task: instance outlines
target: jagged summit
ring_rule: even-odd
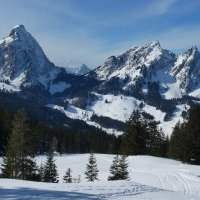
[[[32,45],[29,43],[37,43],[37,46],[39,46],[38,42],[34,39],[34,38],[26,29],[24,25],[16,25],[18,26],[14,26],[11,30],[8,36],[9,37],[13,39],[13,41],[24,42],[22,41],[27,42],[27,45]]]
[[[195,46],[192,47],[185,52],[179,55],[178,56],[175,64],[173,68],[172,69],[172,73],[176,78],[177,82],[179,85],[179,87],[183,94],[186,94],[192,92],[191,96],[192,95],[196,94],[195,90],[200,88],[200,53],[197,47]]]
[[[9,36],[19,36],[20,34],[27,33],[25,26],[21,24],[22,25],[17,25],[12,28],[9,34]]]
[[[53,78],[58,71],[56,67],[49,61],[44,52],[34,37],[25,29],[24,25],[17,25],[10,31],[9,35],[1,40],[0,45],[0,80],[2,81],[6,80],[12,85],[19,87],[27,85],[31,85],[40,84],[46,87],[47,84],[50,78]]]
[[[6,37],[5,37],[0,41],[0,45],[1,45],[5,46],[12,42],[17,41],[15,40],[22,41],[26,40],[27,41],[31,39],[29,38],[34,38],[31,35],[26,29],[24,25],[16,25],[18,26],[14,26]]]
[[[181,96],[186,95],[192,92],[200,87],[200,54],[197,47],[195,45],[182,54],[177,55],[170,51],[162,48],[159,41],[154,41],[140,46],[134,47],[117,56],[111,56],[105,60],[104,64],[95,70],[96,75],[97,79],[105,81],[103,89],[107,85],[112,85],[111,83],[115,82],[121,90],[126,91],[131,91],[134,93],[135,88],[141,91],[146,90],[148,82],[157,82],[159,86],[161,94],[166,98],[181,98]]]
[[[163,66],[171,65],[175,58],[175,55],[171,52],[167,50],[161,48],[160,42],[156,41],[138,47],[138,46],[130,49],[118,56],[112,56],[106,59],[105,63],[95,71],[98,79],[102,80],[106,80],[110,79],[114,77],[117,77],[121,79],[126,79],[128,78],[134,82],[135,79],[140,76],[145,72],[150,71],[157,69],[163,68]]]
[[[50,104],[55,104],[51,108],[56,108],[70,118],[81,120],[98,127],[103,127],[110,132],[116,126],[121,132],[123,124],[130,116],[135,109],[139,109],[149,114],[154,116],[156,120],[160,120],[165,130],[169,127],[173,127],[178,120],[182,119],[182,112],[195,100],[200,102],[200,54],[198,48],[194,46],[183,53],[178,55],[162,47],[159,41],[155,41],[139,46],[134,47],[127,50],[119,55],[113,55],[107,58],[103,64],[97,68],[89,72],[87,66],[83,65],[73,69],[73,74],[66,73],[67,69],[59,68],[51,63],[36,40],[26,29],[22,24],[14,27],[6,37],[0,40],[0,90],[12,92],[15,91],[19,96],[28,101],[34,96],[37,102],[41,103],[40,107],[45,107]],[[99,118],[101,116],[110,118],[110,123],[105,123]],[[44,102],[40,102],[40,97],[43,97]],[[115,125],[113,120],[120,120]],[[32,91],[37,92],[39,96],[35,95]],[[97,115],[94,118],[93,114]],[[100,120],[102,124],[99,124]]]
[[[153,47],[151,48],[157,47],[161,48],[161,45],[159,41],[157,39],[156,41],[152,41],[143,45],[145,47]]]

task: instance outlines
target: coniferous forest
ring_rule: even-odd
[[[108,178],[109,181],[116,180],[125,180],[129,178],[128,173],[128,164],[126,158],[127,155],[148,155],[171,158],[185,162],[195,164],[200,164],[200,125],[198,121],[200,117],[200,107],[193,107],[186,115],[186,119],[183,123],[179,123],[175,126],[172,134],[170,138],[166,137],[162,131],[158,128],[158,124],[151,115],[134,111],[130,119],[126,124],[126,129],[125,133],[119,136],[109,135],[102,131],[90,132],[80,133],[82,132],[74,132],[69,129],[61,127],[50,127],[44,124],[31,120],[27,114],[22,110],[15,113],[10,113],[3,109],[0,112],[0,142],[1,155],[3,158],[3,163],[1,166],[1,177],[9,178],[57,183],[59,178],[54,158],[54,151],[61,154],[68,153],[86,153],[90,152],[101,153],[109,153],[116,154],[110,167],[110,175]],[[91,153],[86,167],[85,176],[88,181],[93,181],[98,180],[98,168],[95,155]],[[46,162],[38,167],[35,161],[35,156],[47,154]],[[72,181],[71,169],[68,169],[63,178],[64,182],[71,183]]]
[[[28,114],[23,111],[19,111],[15,113],[8,112],[4,109],[0,109],[0,150],[1,156],[5,156],[7,153],[11,153],[13,147],[15,152],[19,146],[18,141],[21,141],[20,137],[23,137],[23,145],[24,151],[29,152],[34,155],[39,155],[47,153],[51,150],[55,151],[61,154],[66,153],[87,153],[91,152],[98,153],[108,153],[130,155],[149,155],[173,158],[185,162],[197,164],[200,164],[200,125],[199,121],[200,117],[200,107],[196,106],[188,111],[185,122],[177,124],[174,128],[174,130],[170,138],[166,137],[158,127],[158,122],[155,121],[152,116],[148,116],[144,113],[134,112],[129,120],[126,124],[126,130],[124,134],[119,136],[108,134],[100,130],[96,129],[90,132],[77,132],[65,127],[51,127],[44,123],[34,121],[29,118]],[[18,131],[21,134],[17,134]]]

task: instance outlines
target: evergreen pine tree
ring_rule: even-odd
[[[121,137],[120,152],[127,155],[138,154],[146,154],[158,156],[165,156],[167,151],[166,139],[162,131],[158,129],[158,122],[156,122],[152,116],[146,113],[141,113],[138,111],[134,111],[130,119],[127,123],[127,131]]]
[[[5,156],[3,160],[2,169],[2,176],[6,178],[13,178],[27,180],[31,180],[35,179],[37,175],[36,170],[37,172],[36,164],[34,161],[34,155],[29,145],[28,144],[28,133],[30,133],[30,131],[25,114],[20,111],[15,114],[14,119],[12,125],[12,131],[9,138]]]
[[[44,166],[45,165],[41,164],[38,170],[39,172],[39,178],[41,182],[44,182]]]
[[[122,155],[119,160],[119,168],[118,166],[119,172],[119,178],[120,180],[124,180],[128,179],[128,173],[129,175],[128,170],[128,164],[126,158],[128,158],[124,155]]]
[[[96,158],[95,157],[93,153],[91,153],[89,159],[89,161],[86,168],[86,173],[85,171],[86,178],[87,180],[92,182],[96,180],[98,180],[98,172],[99,172],[97,168]]]
[[[200,114],[200,107],[198,106],[197,106],[190,109],[187,116],[187,121],[181,124],[179,123],[176,125],[171,136],[169,144],[169,156],[173,158],[178,159],[184,162],[189,162],[195,164],[200,164],[200,126],[199,122]]]
[[[120,156],[116,155],[113,160],[113,162],[110,168],[110,174],[111,174],[108,178],[108,180],[119,180],[120,178],[120,170],[119,161],[119,157]]]
[[[69,167],[65,174],[63,178],[64,182],[67,183],[72,183],[71,169]]]
[[[146,142],[148,138],[148,134],[146,129],[146,125],[143,118],[142,119],[141,113],[138,112],[140,111],[134,111],[130,119],[127,123],[127,130],[125,134],[122,137],[121,152],[124,154],[128,155],[146,154]]]
[[[1,166],[1,171],[2,169],[1,176],[3,178],[17,178],[16,174],[17,174],[16,168],[16,164],[15,159],[9,154],[11,153],[7,151],[6,155],[7,156],[3,157],[3,164]]]
[[[47,160],[45,164],[44,171],[44,182],[48,182],[57,183],[58,181],[58,177],[57,168],[54,160],[53,153],[51,150],[48,155]]]

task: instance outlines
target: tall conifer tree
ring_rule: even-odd
[[[98,171],[96,159],[93,153],[91,153],[89,159],[86,169],[85,176],[86,174],[86,179],[89,181],[94,182],[92,181],[98,180],[98,175],[99,169]]]
[[[47,160],[44,167],[44,182],[48,182],[57,183],[58,181],[58,176],[57,169],[54,158],[53,153],[51,150],[48,154]]]
[[[37,175],[37,169],[36,164],[34,160],[34,154],[31,150],[30,146],[28,144],[30,130],[27,121],[26,115],[21,111],[20,111],[15,114],[14,119],[12,123],[12,131],[9,137],[8,145],[7,146],[6,155],[3,160],[2,171],[2,176],[6,178],[13,178],[27,180],[31,180],[36,179]]]

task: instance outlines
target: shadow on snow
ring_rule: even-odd
[[[0,188],[0,200],[37,200],[52,200],[56,199],[63,200],[96,200],[98,199],[95,195],[82,193],[76,192],[71,192],[57,191],[41,190],[24,188],[12,189],[4,189]]]

